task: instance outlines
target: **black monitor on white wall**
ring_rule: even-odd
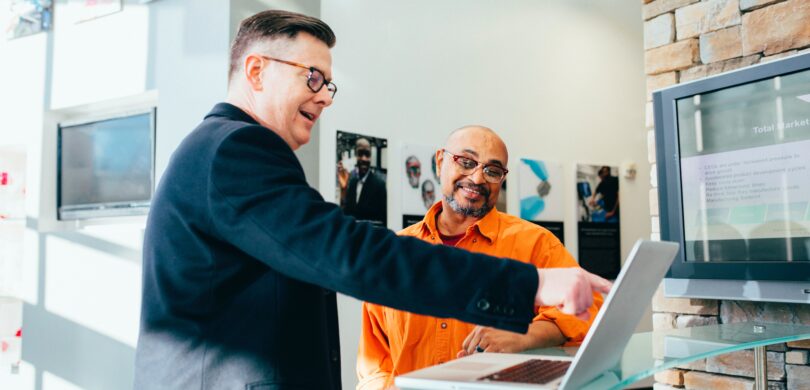
[[[57,141],[57,215],[59,220],[74,220],[145,215],[148,211],[154,189],[154,162],[156,110],[152,108],[144,110],[123,112],[99,118],[86,118],[59,123]]]
[[[665,294],[671,296],[787,302],[810,302],[810,54],[804,54],[660,90],[653,94],[657,153],[661,239],[681,243],[681,249],[665,280]]]

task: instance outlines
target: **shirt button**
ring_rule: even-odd
[[[472,241],[473,243],[477,243],[477,239],[473,239]]]
[[[490,308],[490,304],[486,299],[482,299],[477,302],[477,306],[480,310],[485,311],[486,311]]]
[[[447,327],[447,323],[443,322],[441,324],[441,328],[444,329],[448,328]]]

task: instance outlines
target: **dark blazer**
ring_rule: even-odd
[[[387,200],[386,183],[376,172],[372,170],[368,174],[361,191],[359,202],[357,199],[357,185],[360,179],[355,171],[351,176],[347,187],[343,210],[345,213],[363,221],[370,221],[383,227],[387,227]]]
[[[189,134],[174,153],[153,198],[143,248],[143,294],[140,333],[136,356],[135,388],[146,389],[340,389],[338,337],[334,291],[375,303],[418,313],[461,320],[525,333],[533,315],[533,300],[537,285],[536,269],[528,264],[502,260],[404,237],[345,216],[338,206],[327,202],[306,183],[302,167],[291,149],[281,138],[236,107],[223,103],[216,105],[199,127]]]

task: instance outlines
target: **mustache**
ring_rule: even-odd
[[[484,185],[479,185],[471,182],[465,181],[459,181],[455,183],[455,189],[459,189],[464,188],[475,191],[483,195],[483,197],[488,199],[491,193],[488,187]]]

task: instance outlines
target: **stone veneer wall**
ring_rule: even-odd
[[[653,239],[659,239],[657,178],[651,96],[653,90],[796,54],[810,52],[810,0],[643,0],[645,63],[647,86],[646,126],[648,130],[648,158],[652,165],[650,198]],[[693,299],[666,299],[660,288],[653,300],[653,325],[655,329],[678,328],[708,324],[759,321],[810,324],[810,305]],[[753,389],[753,351],[741,351],[703,360],[656,375],[654,389]],[[810,389],[810,342],[795,342],[769,347],[768,358],[769,389]]]

